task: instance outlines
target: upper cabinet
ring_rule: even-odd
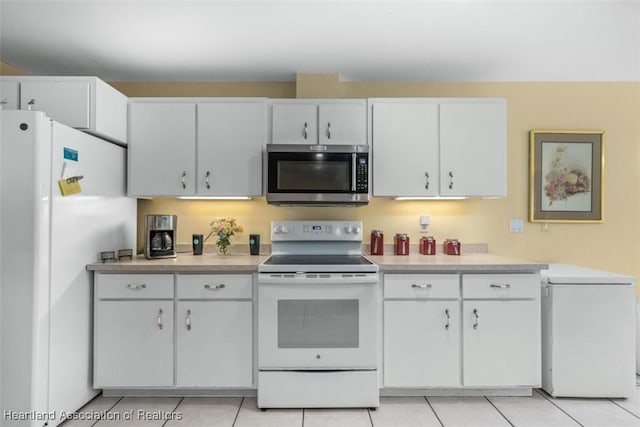
[[[196,110],[196,104],[161,102],[156,103],[130,103],[130,121],[128,190],[129,196],[195,196]]]
[[[370,99],[370,122],[373,163],[373,195],[399,197],[506,197],[506,105],[503,99],[484,98],[478,99],[454,98],[423,98],[401,99],[385,98],[381,99]]]
[[[265,137],[265,110],[266,100],[258,98],[180,99],[168,99],[132,98],[130,106],[129,183],[129,195],[139,197],[163,196],[168,197],[196,196],[209,197],[262,196],[262,155]]]
[[[323,100],[305,99],[277,99],[270,100],[271,122],[269,143],[278,144],[319,144],[324,145],[335,144],[350,145],[367,143],[367,121],[366,100],[360,99]]]
[[[262,196],[262,154],[265,144],[265,102],[261,100],[256,101],[203,103],[197,105],[197,172],[196,191],[199,196]]]
[[[95,77],[56,77],[24,76],[2,76],[0,82],[0,101],[5,109],[17,109],[43,111],[51,118],[61,123],[122,145],[126,145],[127,137],[127,97],[103,81]]]

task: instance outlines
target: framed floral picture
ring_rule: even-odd
[[[604,135],[604,131],[576,131],[532,130],[530,134],[530,206],[529,221],[534,222],[603,222]]]

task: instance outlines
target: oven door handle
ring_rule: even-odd
[[[276,284],[281,285],[298,285],[333,284],[342,285],[378,284],[378,275],[374,273],[372,274],[333,274],[329,275],[321,274],[305,273],[291,274],[274,274],[262,273],[258,275],[258,285]]]

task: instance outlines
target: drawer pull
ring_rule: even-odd
[[[492,284],[491,283],[490,288],[507,289],[510,289],[511,285],[509,284]]]
[[[478,310],[474,308],[473,313],[475,317],[475,321],[473,325],[473,329],[477,329],[479,325],[479,319]]]
[[[411,287],[417,289],[428,289],[432,288],[432,284],[412,284]]]
[[[227,286],[225,284],[213,285],[205,284],[204,287],[206,289],[214,291],[215,290],[223,289]]]
[[[191,323],[191,310],[187,310],[185,321],[186,328],[189,332],[192,328]]]
[[[445,309],[445,313],[447,320],[447,322],[444,328],[448,330],[450,326],[450,317],[449,310],[447,309]]]
[[[131,290],[139,290],[144,289],[146,288],[146,284],[127,284],[126,287]]]
[[[159,329],[163,329],[163,319],[162,317],[163,313],[163,309],[160,308],[158,311],[157,319],[157,325]]]

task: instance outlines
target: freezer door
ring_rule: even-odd
[[[633,395],[635,387],[635,287],[631,284],[581,284],[570,285],[550,285],[543,287],[542,299],[543,337],[543,388],[553,396],[592,397],[629,397]]]

